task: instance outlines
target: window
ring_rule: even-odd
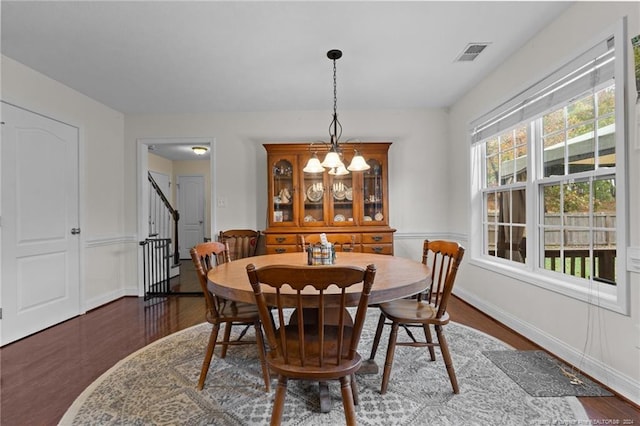
[[[587,94],[545,115],[534,123],[541,129],[539,140],[534,140],[542,149],[542,178],[537,184],[543,209],[538,221],[539,240],[542,247],[539,267],[544,269],[585,279],[592,279],[611,285],[616,285],[616,191],[615,112],[615,84],[609,81],[605,88]]]
[[[626,237],[626,212],[624,192],[615,188],[625,188],[624,85],[615,83],[624,81],[624,45],[616,50],[614,40],[624,40],[622,24],[614,36],[599,43],[563,67],[471,124],[472,160],[475,172],[472,181],[472,261],[496,271],[622,312],[627,312],[627,283],[625,259]]]
[[[484,252],[487,256],[492,256],[523,263],[524,259],[521,248],[521,243],[525,237],[527,164],[528,138],[527,126],[520,126],[491,138],[485,141],[485,156],[484,160],[485,180],[485,187],[482,191],[485,214],[483,214],[485,239]]]

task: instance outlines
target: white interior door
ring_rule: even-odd
[[[194,246],[204,241],[204,176],[177,176],[177,185],[178,211],[180,215],[179,226],[179,251],[181,259],[190,259],[190,249]]]
[[[79,263],[79,186],[78,163],[79,134],[77,128],[7,104],[2,103],[2,181],[2,251],[1,291],[2,299],[1,344],[6,344],[80,314]]]

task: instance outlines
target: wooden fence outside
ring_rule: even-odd
[[[616,244],[616,216],[609,214],[594,214],[594,227],[599,229],[594,232],[593,262],[589,250],[591,233],[588,214],[572,213],[564,215],[564,229],[545,229],[544,234],[545,256],[544,268],[588,279],[593,273],[594,279],[611,284],[615,284]],[[526,247],[523,236],[522,241],[506,242],[500,245],[506,248],[511,247],[511,253],[497,253],[498,256],[524,262],[526,255]],[[497,219],[497,212],[490,212],[489,221],[494,220],[493,224],[489,225],[489,239],[488,254],[496,255],[496,231],[500,225],[495,224]],[[544,224],[551,227],[556,227],[560,226],[562,218],[561,214],[545,214]],[[559,250],[563,241],[564,237],[564,251]],[[564,269],[563,267],[562,256],[564,256]]]

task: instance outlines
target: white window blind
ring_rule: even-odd
[[[545,78],[478,119],[471,124],[471,143],[473,144],[511,128],[521,122],[535,118],[555,106],[568,101],[613,78],[615,58],[614,37],[599,43]]]

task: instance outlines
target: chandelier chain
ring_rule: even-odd
[[[336,61],[334,58],[333,63],[333,75],[334,95],[334,116],[337,112],[337,86],[336,67]]]
[[[357,149],[354,149],[354,154],[349,166],[345,167],[342,159],[343,155],[341,147],[339,145],[339,140],[342,134],[342,126],[339,121],[337,115],[337,71],[336,60],[342,57],[342,51],[334,49],[327,52],[327,57],[333,61],[333,118],[329,125],[330,148],[321,164],[315,152],[314,152],[303,169],[304,173],[320,173],[328,169],[329,175],[345,175],[352,171],[364,171],[369,169],[370,167]],[[313,143],[308,147],[311,150]]]

